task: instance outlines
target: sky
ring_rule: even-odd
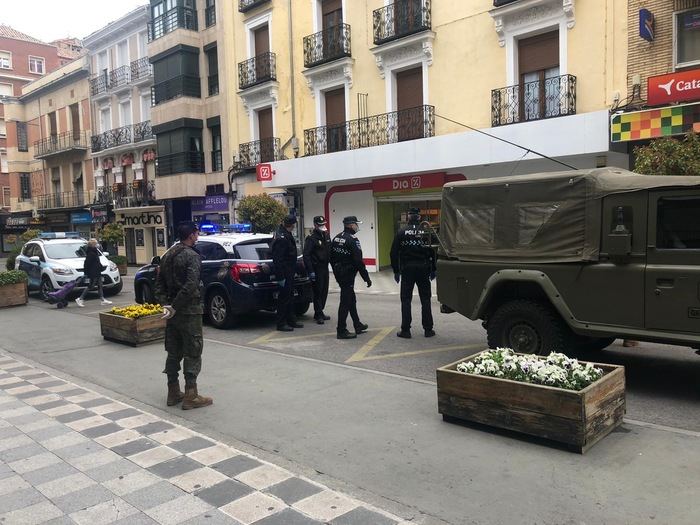
[[[40,40],[47,42],[66,37],[82,38],[118,19],[139,6],[147,4],[149,0],[0,0],[0,22]]]

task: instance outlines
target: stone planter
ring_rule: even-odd
[[[166,320],[162,319],[162,314],[158,314],[139,318],[133,319],[104,312],[100,312],[100,319],[101,333],[104,339],[133,346],[137,346],[164,339],[165,333]]]
[[[0,308],[22,305],[26,305],[28,301],[27,283],[25,282],[15,284],[0,286]]]
[[[604,371],[604,376],[584,389],[576,391],[497,378],[463,373],[456,370],[457,365],[474,359],[476,355],[437,369],[438,410],[446,421],[462,420],[523,433],[565,444],[571,449],[582,453],[622,423],[625,410],[625,382],[624,367],[620,366],[594,363]]]

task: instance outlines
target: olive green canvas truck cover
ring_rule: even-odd
[[[449,183],[443,187],[441,230],[440,235],[446,257],[475,262],[558,263],[596,261],[599,257],[603,198],[607,195],[655,189],[700,188],[700,177],[672,176],[647,176],[616,168],[602,168],[472,180]]]

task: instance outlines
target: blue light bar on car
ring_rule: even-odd
[[[252,231],[252,225],[250,224],[239,223],[237,224],[233,224],[229,225],[230,231],[236,233],[251,233]]]
[[[79,232],[44,232],[39,235],[39,239],[56,239],[81,238]]]

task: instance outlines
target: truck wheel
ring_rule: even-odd
[[[233,326],[235,319],[231,311],[231,306],[227,296],[223,291],[215,290],[208,294],[206,305],[206,313],[212,326],[219,329],[225,329]]]
[[[539,302],[528,300],[514,300],[501,305],[487,322],[487,335],[489,348],[508,347],[519,353],[531,353],[541,355],[547,355],[552,352],[560,352],[565,353],[572,350],[572,338],[573,334],[560,317],[551,307]]]

